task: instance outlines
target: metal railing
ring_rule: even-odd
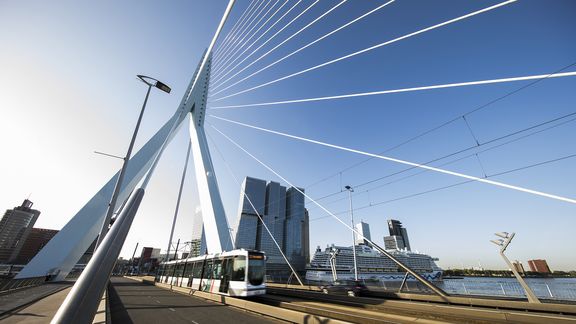
[[[144,194],[144,189],[140,188],[135,191],[133,196],[127,205],[95,252],[92,258],[78,279],[70,292],[58,310],[51,323],[91,323],[97,310],[110,278],[113,269]]]
[[[12,279],[0,279],[0,293],[3,293],[23,288],[37,286],[42,284],[46,282],[46,277],[32,277],[34,278]]]

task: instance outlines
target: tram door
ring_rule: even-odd
[[[225,258],[222,263],[221,274],[221,278],[220,276],[221,281],[220,283],[219,292],[224,293],[228,293],[229,285],[230,280],[232,271],[233,259],[229,258]]]

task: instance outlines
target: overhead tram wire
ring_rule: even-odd
[[[476,154],[487,152],[532,136],[551,129],[576,121],[576,117],[545,128],[507,141],[485,149],[473,154],[466,155],[439,165],[441,167],[455,163],[468,158],[472,157]],[[365,194],[389,185],[394,184],[430,171],[426,170],[422,170],[419,172],[415,173],[390,181],[370,188],[362,191],[357,191],[354,196]],[[386,175],[380,179],[388,178],[401,173],[414,169],[415,168],[408,168]],[[344,200],[348,199],[348,197],[343,197],[324,204],[329,205]],[[335,195],[341,193],[341,190],[332,194],[327,195],[321,198],[317,199],[318,200],[324,199]],[[313,208],[308,209],[312,210]]]
[[[302,137],[268,129],[243,123],[228,120],[214,116],[216,118],[228,121],[240,125],[246,126],[246,127],[297,140],[348,152],[354,153],[362,155],[375,157],[379,159],[429,170],[444,174],[476,181],[500,187],[523,192],[552,199],[566,202],[576,204],[576,200],[569,198],[547,193],[534,190],[527,188],[481,178],[457,172],[452,171],[429,166],[391,157],[376,154],[338,145]]]
[[[461,119],[486,108],[498,102],[530,87],[546,79],[551,75],[565,70],[575,65],[576,65],[576,61],[559,69],[543,78],[533,81],[514,90],[496,98],[469,111],[463,114],[453,118],[443,123],[416,135],[392,147],[378,153],[380,154],[384,154],[410,143],[450,124]],[[349,166],[306,186],[307,189],[334,177],[344,172],[359,166],[373,159],[370,157]]]
[[[246,46],[251,39],[258,34],[260,30],[266,26],[270,21],[271,19],[275,17],[282,8],[288,4],[288,1],[283,1],[279,7],[269,16],[267,20],[263,22],[260,26],[246,41],[242,47],[237,48],[234,52],[230,54],[228,58],[220,64],[222,66],[213,72],[215,77],[225,70],[229,65],[230,60],[235,60],[242,54],[237,54],[243,47],[244,49],[243,53],[248,49],[255,43],[252,43],[248,46]],[[262,37],[264,33],[258,37],[258,39]],[[269,11],[275,7],[273,5]],[[270,27],[266,30],[267,32]],[[265,15],[269,14],[267,12]]]
[[[441,167],[466,159],[475,155],[476,154],[487,152],[518,141],[538,134],[563,125],[576,121],[576,117],[563,121],[521,136],[479,151],[474,153],[439,165]],[[575,116],[576,112],[574,112],[569,114],[528,127],[491,140],[483,143],[481,146],[492,144],[497,141],[532,130],[551,123],[563,120],[568,117]],[[429,171],[430,170],[424,170],[417,173],[406,176],[368,189],[363,191],[356,191],[355,196],[365,194],[382,187],[402,181]],[[414,169],[414,167],[408,167],[408,168],[388,174],[375,180],[380,180],[394,176]],[[439,161],[466,151],[468,149],[464,149],[444,156],[425,163],[428,164]],[[334,196],[343,192],[344,191],[340,190],[315,199],[318,201]],[[375,182],[374,180],[353,186],[360,187]],[[326,203],[331,204],[348,198],[345,197]],[[216,116],[208,115],[212,117]],[[473,148],[477,148],[475,145]]]
[[[224,70],[230,71],[230,69],[226,69],[240,58],[243,57],[244,53],[254,46],[261,38],[265,35],[288,14],[299,4],[303,1],[299,0],[290,8],[278,19],[265,31],[251,44],[246,48],[231,61],[228,66],[225,67]],[[217,80],[224,71],[220,71],[220,72],[214,74],[214,78]],[[286,4],[288,3],[287,1]]]
[[[218,60],[221,56],[224,51],[225,51],[233,44],[237,41],[239,36],[245,31],[245,27],[247,24],[252,18],[255,12],[259,9],[261,5],[268,1],[266,0],[262,0],[261,2],[253,7],[250,14],[246,16],[246,19],[239,26],[235,33],[230,39],[230,40],[227,45],[223,46],[220,52],[219,53],[214,55],[214,60]]]
[[[219,45],[218,48],[215,49],[214,54],[215,55],[219,53],[221,49],[221,47],[227,43],[233,32],[234,33],[235,32],[238,25],[243,19],[248,11],[257,0],[251,0],[251,1],[247,8],[246,8],[238,19],[227,34],[222,40]]]
[[[296,190],[299,193],[329,214],[348,229],[357,235],[361,239],[363,239],[371,245],[377,250],[406,271],[419,281],[425,285],[435,293],[443,297],[447,296],[446,292],[436,286],[424,278],[419,274],[401,262],[394,256],[365,236],[354,228],[349,226],[349,225],[323,206],[314,200],[304,192],[289,181],[269,166],[250,153],[236,142],[235,141],[212,125],[212,127],[229,141],[256,161],[261,165],[281,179]]]
[[[231,69],[228,71],[232,71],[249,58],[256,53],[264,46],[273,39],[285,29],[291,25],[309,10],[315,6],[321,0],[315,0],[314,2],[307,7],[295,17],[291,20],[275,33],[270,37],[243,59],[238,63]],[[210,91],[209,93],[209,97],[211,95]],[[214,81],[220,81],[218,80],[220,79],[216,80]]]
[[[365,13],[343,25],[322,36],[300,48],[283,57],[243,78],[235,82],[213,94],[216,95],[226,90],[235,85],[244,81],[277,64],[307,48],[338,32],[339,31],[361,20],[396,1],[395,0],[391,0]],[[223,84],[232,79],[235,76],[232,76],[221,83]]]
[[[284,259],[284,260],[290,268],[292,272],[296,277],[301,286],[304,286],[299,276],[291,264],[273,235],[264,221],[262,217],[246,192],[242,188],[241,195],[245,197],[256,214],[261,223],[262,224],[273,241],[276,247]],[[207,136],[220,157],[224,163],[229,173],[235,181],[238,186],[241,187],[241,184],[238,178],[234,173],[229,164],[220,150],[209,134]],[[237,231],[236,234],[237,236],[240,231]],[[208,123],[210,126],[212,124]]]
[[[355,52],[346,55],[311,67],[285,76],[232,94],[212,100],[212,102],[215,102],[232,97],[255,90],[268,85],[272,84],[309,72],[344,60],[379,48],[429,31],[481,14],[515,2],[518,0],[509,0],[504,2],[452,19],[405,35]]]
[[[403,196],[399,197],[362,206],[353,209],[353,211],[357,211],[390,203],[431,193],[451,188],[469,183],[476,182],[473,180],[466,180],[463,181],[423,191],[416,193]],[[489,178],[511,173],[556,162],[568,159],[575,158],[576,154],[572,154],[565,156],[537,163],[509,170],[486,176]],[[338,212],[334,215],[339,215],[349,213],[349,210]],[[313,221],[328,217],[330,216],[323,216],[317,218],[311,219],[308,221]]]
[[[245,70],[265,57],[283,45],[287,42],[307,29],[323,18],[342,5],[349,0],[342,0],[318,17],[311,22],[306,25],[280,43],[275,46],[270,50],[265,53],[249,64],[238,72],[239,73]],[[222,84],[216,84],[213,90],[217,90],[215,89]]]
[[[259,24],[266,16],[271,9],[277,4],[279,0],[274,1],[276,2],[270,1],[265,1],[266,5],[263,6],[254,17],[254,20],[248,24],[245,31],[239,36],[234,45],[230,46],[227,50],[223,51],[221,55],[218,59],[218,65],[222,64],[221,62],[228,59],[233,51],[240,47],[244,45],[244,41]],[[261,13],[268,8],[269,4],[273,4],[267,12],[263,14]],[[219,66],[215,67],[219,69]]]

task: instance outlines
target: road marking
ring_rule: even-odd
[[[195,324],[199,324],[199,323],[193,320],[190,320],[191,322]]]
[[[160,304],[161,302],[157,300],[154,301]]]
[[[172,311],[175,312],[175,309],[171,308],[168,309]]]

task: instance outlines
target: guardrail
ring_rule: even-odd
[[[0,293],[3,293],[27,287],[37,286],[42,284],[46,282],[46,277],[32,277],[34,278],[12,279],[0,279]]]

